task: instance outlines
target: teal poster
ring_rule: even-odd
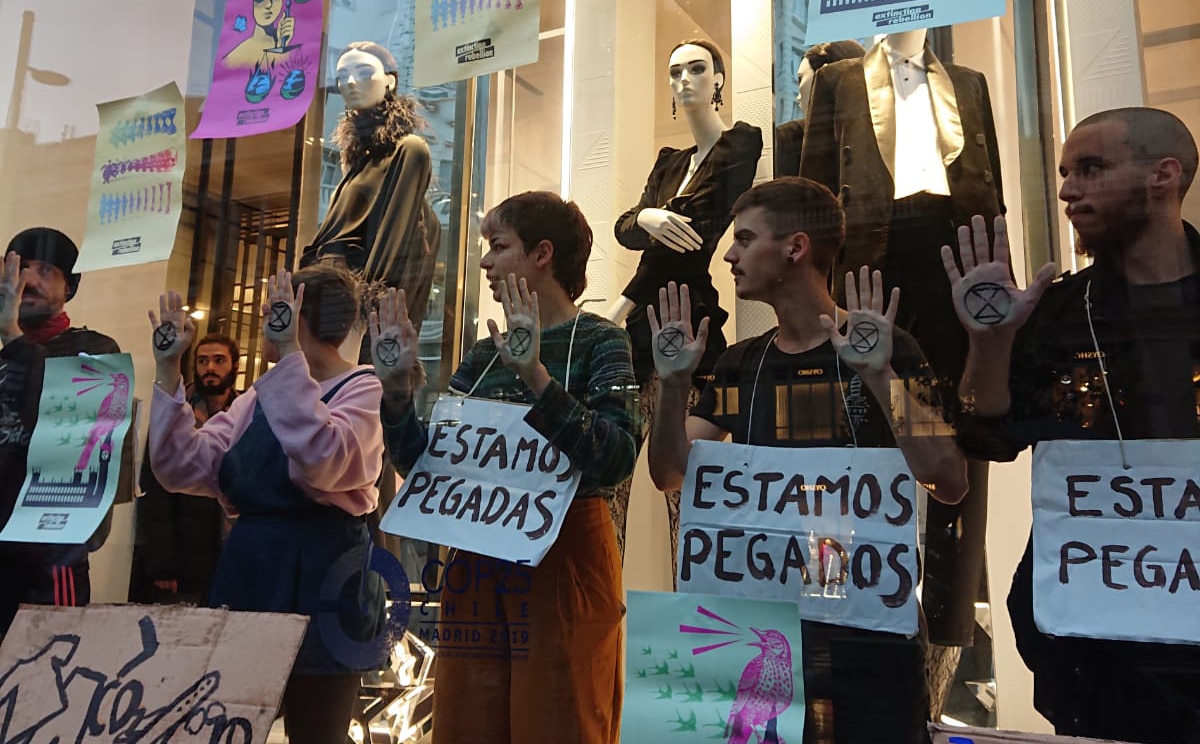
[[[0,541],[82,544],[92,536],[112,504],[118,486],[123,445],[131,420],[134,373],[130,354],[46,358],[38,420],[29,443],[26,477],[11,517],[0,533]]]
[[[798,742],[803,741],[804,699],[800,616],[795,602],[743,599],[697,594],[642,592],[627,592],[626,682],[621,744],[682,744],[707,741],[743,744]]]

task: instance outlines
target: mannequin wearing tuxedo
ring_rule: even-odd
[[[825,184],[840,197],[846,214],[847,238],[832,277],[839,301],[844,301],[842,275],[863,265],[882,270],[886,283],[902,288],[897,323],[917,339],[946,395],[953,395],[963,371],[967,346],[966,335],[954,314],[949,283],[940,281],[942,244],[957,245],[956,230],[975,214],[983,214],[990,228],[994,217],[1004,212],[997,141],[986,80],[980,72],[940,61],[929,48],[923,30],[889,35],[862,58],[825,65],[815,77],[799,173]],[[985,463],[969,463],[970,490],[960,506],[945,506],[929,498],[923,602],[932,643],[948,646],[970,646],[974,638],[974,606],[982,573],[986,515],[987,468]]]

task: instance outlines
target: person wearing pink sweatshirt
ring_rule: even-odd
[[[284,269],[268,280],[268,301],[263,305],[264,353],[276,364],[226,410],[198,430],[181,381],[180,359],[195,334],[178,292],[160,296],[158,316],[151,311],[157,368],[150,420],[151,466],[156,477],[169,490],[218,498],[235,522],[218,564],[208,599],[209,606],[239,610],[307,614],[311,619],[284,695],[284,719],[292,744],[343,742],[357,699],[360,669],[381,667],[387,660],[387,644],[374,644],[376,658],[346,657],[344,639],[363,643],[379,637],[384,621],[384,592],[378,574],[361,575],[370,546],[365,516],[378,506],[376,483],[384,459],[379,414],[381,387],[370,366],[359,366],[342,358],[337,349],[360,320],[360,282],[346,270],[320,265],[291,274]],[[321,622],[320,615],[332,616],[333,622]]]

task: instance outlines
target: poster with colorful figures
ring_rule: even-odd
[[[227,0],[212,81],[197,129],[191,135],[193,139],[242,137],[286,129],[295,125],[306,113],[318,82],[323,20],[321,0]]]
[[[171,82],[145,94],[98,105],[99,125],[97,136],[85,237],[76,268],[80,272],[168,259],[172,251],[182,206],[182,184],[185,170],[186,130],[183,100],[176,83]]]
[[[538,60],[539,46],[540,10],[538,0],[417,0],[413,81],[417,87],[431,86],[470,78],[533,63]]]
[[[802,742],[805,714],[800,615],[794,602],[740,599],[698,594],[629,591],[627,595],[626,681],[621,734],[621,744],[681,744],[709,740],[742,744],[771,741]]]
[[[131,421],[134,370],[129,353],[92,356],[84,355],[46,359],[38,421],[29,442],[26,477],[12,515],[0,534],[0,541],[81,544],[92,536],[112,505],[118,486],[124,441]]]

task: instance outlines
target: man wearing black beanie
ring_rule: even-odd
[[[29,441],[37,421],[46,358],[93,354],[120,353],[118,345],[112,338],[85,328],[73,327],[64,307],[77,291],[80,275],[72,272],[79,251],[69,237],[53,228],[40,227],[23,230],[9,242],[0,281],[0,483],[0,527],[10,518],[25,477]],[[90,601],[89,552],[102,546],[111,525],[111,511],[93,537],[84,545],[67,545],[0,542],[0,637],[6,632],[20,603],[66,606],[82,606]],[[122,458],[121,479],[129,478],[131,450],[127,436]]]

